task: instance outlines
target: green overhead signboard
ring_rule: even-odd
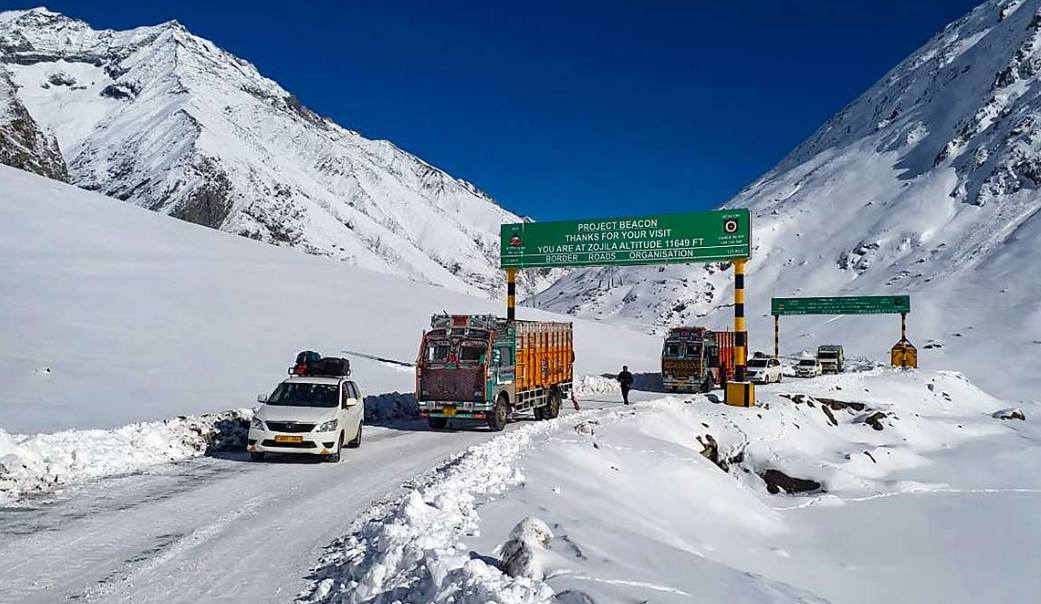
[[[750,257],[751,233],[750,214],[746,208],[705,212],[572,221],[505,224],[501,226],[501,268],[514,268],[642,265],[647,264],[714,262]]]
[[[911,309],[910,296],[904,295],[894,296],[832,297],[772,298],[772,315],[844,315],[867,314],[909,314]]]

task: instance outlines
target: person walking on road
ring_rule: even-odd
[[[634,377],[628,370],[628,366],[623,366],[621,373],[618,374],[617,381],[620,383],[624,404],[629,406],[628,394],[634,382]]]

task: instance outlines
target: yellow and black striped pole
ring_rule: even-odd
[[[907,369],[907,346],[908,342],[907,337],[907,313],[901,313],[901,345],[903,348],[903,353],[901,356],[901,367]]]
[[[779,360],[779,315],[774,314],[774,320],[774,356],[775,360]]]
[[[735,294],[734,298],[735,308],[735,382],[746,382],[747,350],[747,334],[745,314],[745,259],[736,259],[732,261],[735,269]]]
[[[516,277],[519,269],[513,268],[506,268],[507,280],[507,320],[512,323],[515,319]]]

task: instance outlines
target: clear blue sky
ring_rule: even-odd
[[[316,111],[371,138],[385,138],[457,176],[472,181],[510,209],[542,219],[682,211],[715,207],[780,160],[787,152],[939,30],[978,4],[978,0],[773,0],[658,2],[345,1],[143,2],[136,0],[47,0],[48,7],[103,28],[121,29],[176,19],[192,31],[250,61]],[[38,5],[16,1],[12,8]]]

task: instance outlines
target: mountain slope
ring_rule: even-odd
[[[22,103],[34,120],[56,136],[73,184],[195,223],[468,293],[501,296],[503,279],[496,262],[499,223],[520,220],[469,183],[456,179],[385,141],[371,141],[316,114],[250,64],[193,35],[176,22],[124,31],[94,30],[85,23],[42,9],[0,13],[0,57],[17,89],[13,102]],[[0,87],[0,101],[13,95]],[[529,275],[527,281],[536,285],[540,276]]]
[[[13,433],[49,432],[69,428],[103,428],[188,414],[253,406],[256,392],[271,391],[299,350],[314,349],[332,356],[344,348],[406,361],[414,360],[420,336],[433,312],[503,313],[505,303],[466,295],[236,237],[177,220],[5,166],[0,166],[0,291],[0,429]],[[642,333],[576,320],[576,369],[580,374],[612,371],[625,362],[647,371],[656,364],[657,340]],[[414,390],[413,371],[363,359],[352,359],[356,378],[367,395]],[[521,308],[520,317],[561,318]]]
[[[772,349],[772,326],[768,317],[770,296],[908,293],[913,295],[912,336],[921,345],[934,338],[944,347],[925,350],[925,362],[951,362],[1006,395],[994,357],[1016,366],[1020,350],[1041,351],[1033,342],[1041,340],[1041,270],[1036,263],[1041,225],[1041,86],[1041,0],[991,0],[941,32],[797,148],[777,166],[725,205],[750,208],[754,216],[755,256],[749,264],[749,313],[752,317],[752,346],[761,349]],[[643,324],[659,331],[666,325],[700,322],[722,327],[731,321],[732,274],[715,266],[608,269],[575,273],[537,296],[539,306],[580,316]],[[791,354],[818,345],[824,337],[843,338],[859,353],[880,358],[899,335],[897,329],[873,330],[867,319],[798,318],[784,321],[783,349]]]

